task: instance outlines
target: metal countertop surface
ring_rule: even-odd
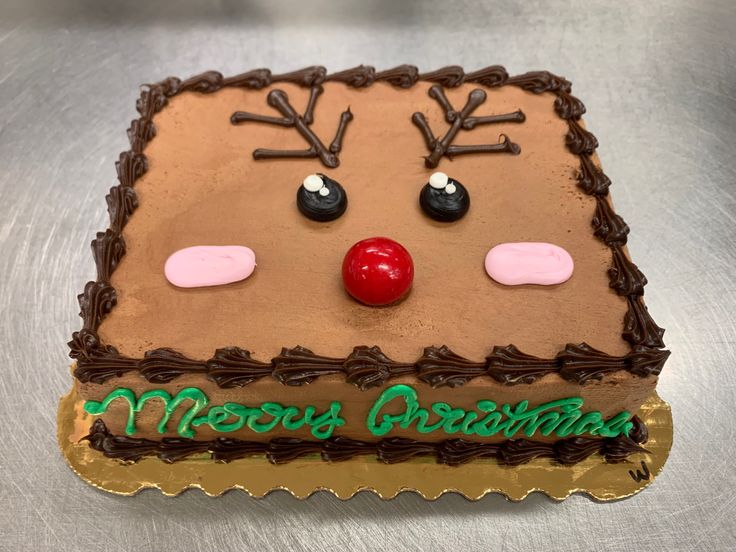
[[[468,550],[727,550],[736,548],[736,471],[733,461],[736,395],[736,167],[736,3],[730,1],[600,2],[397,2],[373,0],[354,2],[187,1],[182,3],[5,0],[0,7],[0,369],[0,550],[299,550],[303,549]],[[646,300],[673,353],[660,379],[659,394],[674,407],[675,443],[665,471],[642,494],[618,503],[596,504],[579,495],[557,504],[538,494],[516,505],[494,495],[474,503],[452,494],[430,503],[408,492],[387,503],[366,492],[344,503],[323,492],[301,502],[280,491],[258,501],[236,491],[214,500],[195,490],[171,500],[152,490],[133,498],[114,497],[87,486],[66,467],[55,441],[57,401],[71,386],[65,342],[80,325],[75,296],[94,275],[88,241],[107,224],[103,197],[115,180],[114,160],[127,146],[125,130],[133,117],[138,85],[170,75],[186,77],[211,68],[230,74],[264,66],[283,71],[320,63],[336,71],[363,63],[382,68],[410,62],[426,70],[454,63],[472,69],[499,62],[512,73],[545,68],[569,78],[587,107],[586,123],[602,143],[598,152],[613,185],[616,207],[633,229],[629,245],[633,258],[649,279]]]

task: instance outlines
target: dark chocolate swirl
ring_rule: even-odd
[[[307,348],[300,346],[292,348],[282,348],[281,353],[272,360],[273,366],[273,376],[285,385],[298,386],[310,383],[320,376],[342,372],[343,359],[333,358],[317,355]]]
[[[364,391],[370,388],[383,385],[391,378],[415,372],[414,363],[397,363],[384,354],[379,347],[356,346],[343,364],[346,375],[346,382],[355,385]]]
[[[132,187],[113,186],[106,197],[106,201],[108,206],[108,212],[110,220],[110,229],[119,234],[129,219],[130,216],[138,206],[137,195]]]
[[[142,87],[140,96],[136,102],[136,111],[147,121],[151,121],[152,117],[167,105],[167,96],[172,94],[167,94],[165,86],[158,85],[146,86]]]
[[[505,384],[532,383],[538,379],[550,373],[559,372],[559,366],[556,359],[544,359],[523,353],[514,344],[503,347],[495,346],[491,354],[487,357],[488,367],[488,372],[493,379]]]
[[[640,296],[627,297],[629,308],[625,316],[623,338],[633,346],[640,346],[648,348],[664,348],[664,343],[662,339],[665,330],[659,327],[654,321],[649,313]]]
[[[86,284],[83,293],[77,296],[80,307],[80,315],[83,319],[83,327],[90,329],[98,328],[104,316],[110,312],[117,302],[116,290],[109,284],[102,281],[91,281]]]
[[[465,82],[477,83],[487,87],[499,87],[506,83],[509,76],[506,70],[502,66],[494,65],[466,74],[465,77]]]
[[[402,88],[409,88],[415,84],[419,79],[419,75],[417,67],[410,65],[400,65],[396,67],[376,73],[375,78],[376,81],[384,81],[394,86]]]
[[[592,222],[594,229],[594,235],[600,239],[609,246],[622,246],[626,244],[629,231],[629,227],[622,218],[614,212],[608,200],[604,197],[600,195],[596,197],[596,210]]]
[[[582,384],[594,380],[601,380],[605,374],[625,369],[627,360],[625,357],[614,357],[596,349],[586,343],[576,344],[568,344],[563,351],[556,357],[563,363],[559,374],[565,379]]]
[[[192,439],[178,438],[163,438],[157,453],[158,457],[165,462],[170,463],[178,461],[194,454],[210,453],[210,443],[206,441],[197,441]]]
[[[610,180],[593,162],[589,155],[580,154],[581,166],[578,176],[578,185],[586,194],[604,196],[608,194],[608,189],[611,184]]]
[[[284,437],[272,439],[269,443],[266,454],[270,462],[276,464],[285,463],[296,459],[302,456],[321,453],[323,447],[323,443],[318,441],[311,441],[294,438],[288,438]]]
[[[120,154],[119,159],[116,163],[116,169],[119,181],[122,186],[133,186],[135,181],[143,175],[147,170],[147,158],[142,154],[129,151]]]
[[[242,387],[263,377],[270,376],[273,369],[272,364],[259,361],[251,358],[251,352],[237,347],[228,347],[216,350],[214,357],[206,362],[207,370],[207,377],[222,388],[229,388]]]
[[[377,454],[380,461],[389,464],[397,463],[406,461],[418,456],[430,456],[436,454],[438,444],[418,441],[412,439],[397,437],[391,437],[379,441],[377,447]]]
[[[142,117],[138,119],[133,120],[127,131],[128,138],[133,152],[138,153],[142,152],[147,143],[151,141],[155,135],[155,128],[151,120]]]
[[[326,461],[341,461],[348,460],[356,456],[367,455],[375,455],[378,451],[376,444],[340,436],[336,436],[325,441],[322,448],[321,453],[322,459]]]
[[[622,462],[627,459],[630,454],[635,453],[645,453],[650,452],[638,444],[632,439],[628,437],[622,436],[614,439],[606,440],[600,453],[604,456],[607,462],[612,463]]]
[[[222,81],[222,86],[224,87],[228,86],[258,90],[268,86],[271,84],[271,71],[268,69],[262,68],[249,71],[232,77],[226,78]]]
[[[564,78],[553,74],[547,71],[532,71],[514,77],[510,77],[506,80],[506,84],[520,87],[525,90],[538,94],[546,92],[562,92],[569,93],[571,89],[571,83]]]
[[[97,270],[97,278],[98,282],[108,282],[112,273],[116,268],[119,262],[126,252],[125,242],[121,234],[111,229],[109,229],[104,232],[98,232],[95,239],[91,242],[91,246]]]
[[[576,121],[572,119],[568,119],[569,131],[566,136],[566,144],[569,150],[576,155],[581,154],[592,154],[598,146],[598,142],[596,138],[593,134],[586,130]]]
[[[527,463],[537,458],[554,458],[555,454],[554,444],[544,443],[522,439],[514,439],[506,442],[499,450],[499,455],[503,464],[515,466]]]
[[[600,440],[580,437],[575,437],[562,440],[554,444],[554,456],[560,464],[569,465],[575,464],[584,460],[601,450],[601,445]]]
[[[326,73],[326,69],[321,66],[313,66],[291,72],[278,75],[274,75],[270,78],[272,83],[281,82],[286,82],[295,84],[304,87],[311,87],[320,85],[325,81]]]
[[[219,90],[223,84],[223,76],[220,72],[214,71],[207,71],[205,72],[190,78],[182,82],[179,86],[176,93],[180,93],[186,91],[192,91],[202,93],[210,93]]]
[[[639,445],[647,441],[648,436],[646,427],[639,418],[633,417],[633,427],[628,437],[602,438],[573,437],[552,442],[540,442],[523,439],[509,440],[497,443],[484,443],[460,439],[452,439],[436,442],[425,442],[399,437],[386,438],[372,443],[336,435],[324,441],[313,441],[294,438],[275,438],[269,441],[249,441],[222,437],[209,441],[200,441],[178,438],[165,438],[160,441],[112,435],[100,418],[96,420],[83,440],[87,440],[91,448],[110,458],[131,462],[147,456],[155,456],[167,462],[174,462],[194,454],[210,453],[212,460],[226,462],[263,453],[272,464],[286,463],[301,457],[319,455],[323,461],[344,461],[359,456],[375,454],[381,462],[390,464],[407,461],[419,456],[434,456],[439,463],[455,466],[477,459],[488,458],[503,464],[516,466],[538,458],[550,458],[553,462],[569,465],[582,461],[597,452],[608,462],[621,462],[633,453],[648,452]]]
[[[152,383],[168,383],[184,373],[207,373],[207,365],[201,361],[189,359],[181,353],[169,348],[160,348],[152,350],[146,352],[143,359],[139,361],[138,368],[142,376]]]
[[[490,443],[483,443],[461,439],[450,439],[442,442],[437,450],[438,462],[454,466],[460,465],[479,458],[497,458],[502,444]]]
[[[226,462],[256,454],[265,454],[268,449],[268,442],[262,442],[246,441],[232,438],[220,437],[213,441],[209,442],[210,450],[213,460],[217,461]]]
[[[326,81],[330,81],[341,82],[349,86],[358,88],[370,86],[374,83],[376,71],[373,66],[360,65],[356,67],[331,74],[326,77]]]
[[[419,75],[420,80],[439,84],[446,88],[451,88],[459,86],[464,82],[465,74],[463,68],[455,65],[456,66],[447,66],[434,71],[424,73]]]
[[[627,355],[627,359],[629,363],[629,370],[631,373],[641,377],[655,376],[659,375],[667,359],[671,355],[670,351],[643,347],[639,347]]]
[[[99,419],[94,422],[89,434],[81,439],[88,441],[91,448],[103,453],[106,457],[121,460],[127,462],[132,462],[149,455],[158,455],[162,442],[140,438],[133,438],[125,436],[110,435],[103,421]]]
[[[101,345],[96,335],[88,329],[73,333],[73,339],[69,344],[72,351],[70,355],[78,361],[74,371],[74,376],[82,383],[88,383],[101,384],[113,377],[120,377],[126,373],[138,370],[137,360],[121,356],[115,347],[108,345]]]
[[[471,379],[486,374],[486,362],[473,362],[456,354],[446,346],[425,348],[422,356],[416,363],[418,374],[418,379],[434,387],[455,387],[463,385]]]
[[[560,118],[567,120],[572,119],[577,120],[587,111],[582,101],[568,93],[564,92],[559,92],[555,100],[554,105],[555,110]]]
[[[620,295],[633,296],[643,295],[644,291],[644,287],[647,283],[647,279],[623,251],[619,245],[612,245],[611,248],[613,256],[613,265],[608,271],[610,279],[609,285],[613,289]]]

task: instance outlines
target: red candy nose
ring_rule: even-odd
[[[345,289],[353,297],[360,302],[372,306],[381,306],[393,304],[405,297],[411,288],[414,272],[413,261],[408,251],[400,244],[390,239],[382,237],[373,237],[358,242],[349,249],[345,256],[342,267],[342,276]]]

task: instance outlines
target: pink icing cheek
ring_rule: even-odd
[[[519,242],[515,243],[502,243],[492,248],[485,257],[485,268],[489,276],[499,283],[506,285],[520,285],[524,284],[553,285],[565,282],[572,276],[574,265],[572,258],[566,250],[556,245],[542,242]]]
[[[242,246],[193,246],[176,251],[167,260],[164,267],[164,272],[168,281],[177,287],[190,288],[223,285],[249,278],[256,266],[255,254],[250,248]]]

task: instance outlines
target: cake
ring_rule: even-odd
[[[510,77],[500,65],[469,72],[455,65],[426,73],[406,64],[383,72],[366,65],[330,74],[321,66],[278,75],[263,68],[226,78],[213,70],[183,81],[173,77],[143,87],[129,131],[130,147],[117,160],[118,181],[107,197],[110,225],[91,242],[98,275],[79,296],[83,324],[69,343],[76,389],[92,422],[86,440],[100,454],[129,463],[149,455],[171,463],[191,458],[219,462],[254,456],[276,464],[310,456],[330,463],[358,458],[395,464],[425,455],[452,466],[474,461],[517,465],[532,461],[571,465],[592,456],[615,463],[645,449],[648,429],[636,414],[654,389],[669,352],[642,299],[646,280],[625,249],[629,228],[610,203],[609,184],[595,154],[598,143],[580,119],[586,110],[565,79],[542,70]]]

